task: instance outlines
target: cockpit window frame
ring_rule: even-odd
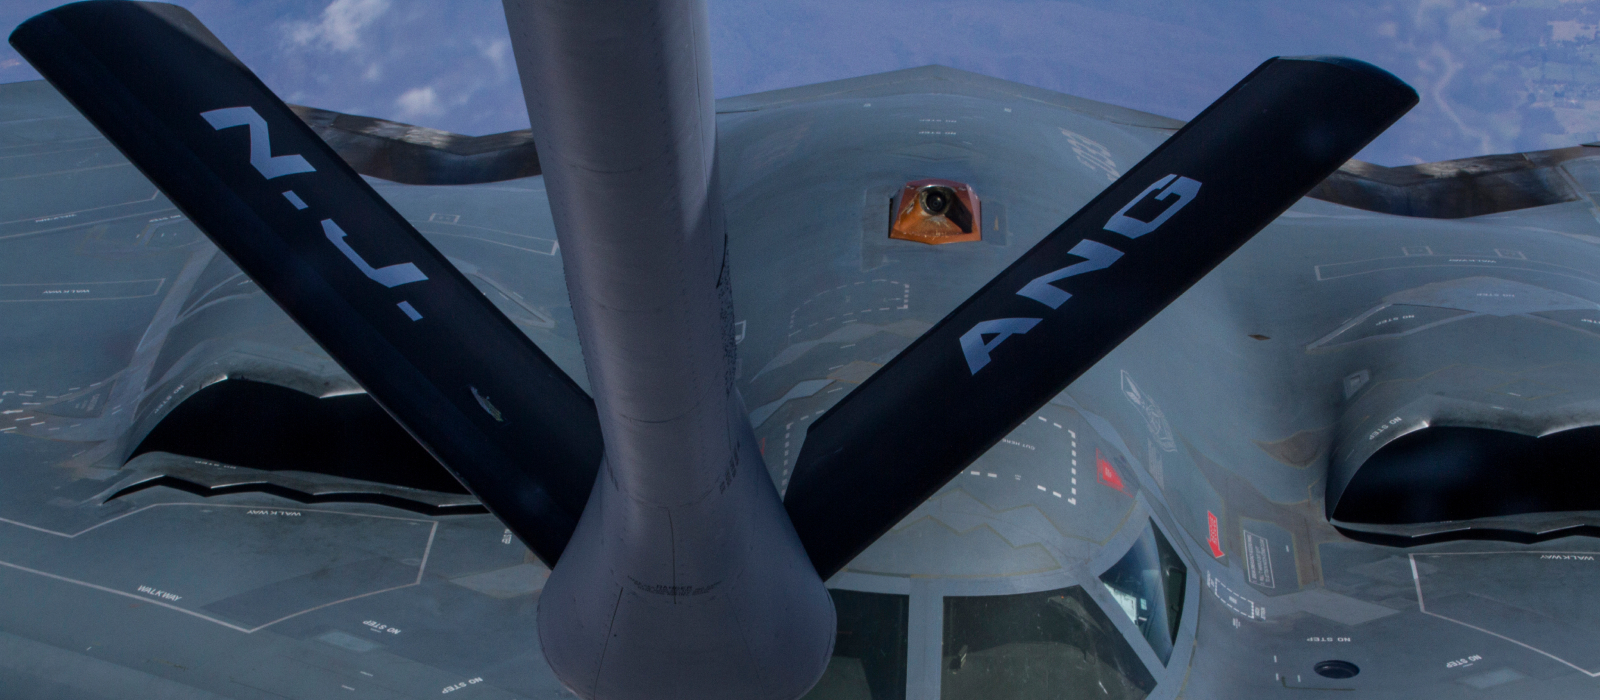
[[[1163,665],[1169,665],[1178,641],[1184,613],[1188,603],[1187,589],[1194,565],[1185,559],[1155,518],[1150,517],[1139,535],[1116,561],[1096,576],[1096,580],[1118,606],[1110,611],[1124,613]],[[1138,579],[1151,574],[1159,575],[1159,584]],[[1172,565],[1179,567],[1178,576],[1173,576]],[[1150,595],[1152,585],[1161,598]]]

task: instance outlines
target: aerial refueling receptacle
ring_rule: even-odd
[[[939,179],[923,179],[906,183],[894,201],[892,209],[894,213],[889,234],[890,238],[932,244],[941,244],[981,240],[980,201],[973,188],[968,184]]]

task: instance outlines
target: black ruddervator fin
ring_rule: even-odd
[[[603,448],[593,401],[187,11],[171,5],[104,1],[67,5],[27,20],[9,37],[12,44],[389,412],[545,562],[554,564],[569,539],[594,481]]]
[[[824,578],[832,575],[1351,157],[1417,102],[1416,92],[1397,78],[1369,64],[1349,59],[1312,57],[1268,60],[819,419],[810,427],[786,495],[785,505],[815,567]]]

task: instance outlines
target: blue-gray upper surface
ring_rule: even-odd
[[[970,673],[1027,659],[1065,669],[1065,658],[1029,642],[947,649],[946,621],[961,598],[1082,589],[1071,605],[1093,605],[1155,681],[1148,697],[1251,698],[1307,687],[1353,688],[1370,697],[1590,697],[1600,673],[1594,541],[1576,537],[1533,544],[1457,542],[1402,549],[1357,542],[1329,525],[1324,499],[1379,446],[1427,424],[1490,427],[1532,435],[1600,423],[1594,352],[1600,318],[1600,236],[1584,153],[1562,164],[1578,200],[1455,221],[1401,217],[1303,200],[832,579],[833,589],[906,597],[904,675],[907,698],[958,697]],[[226,378],[265,380],[322,397],[360,389],[48,87],[36,81],[0,88],[0,591],[0,680],[30,696],[302,697],[561,696],[533,635],[533,610],[546,572],[489,516],[431,516],[361,503],[303,504],[259,492],[203,497],[160,487],[105,501],[126,482],[178,467],[223,484],[250,471],[169,454],[122,460],[161,417],[204,385]],[[1169,135],[1177,121],[948,69],[929,68],[721,101],[718,128],[743,395],[774,482],[784,485],[810,422]],[[373,185],[571,376],[585,381],[541,179],[458,186]],[[1169,661],[1146,642],[1135,613],[1099,580],[1154,522],[1187,565],[1184,603]],[[906,182],[928,176],[969,183],[981,197],[984,241],[938,246],[888,239],[889,198]],[[860,667],[837,655],[817,697],[863,697]],[[1504,524],[1534,532],[1591,519],[1579,512]],[[1327,658],[1355,662],[1361,675],[1334,681],[1311,671]],[[290,477],[358,492],[363,485],[292,472]],[[1097,688],[1065,676],[1047,698]]]

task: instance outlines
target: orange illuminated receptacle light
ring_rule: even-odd
[[[940,244],[981,240],[980,201],[974,190],[967,184],[941,179],[925,179],[908,182],[895,200],[895,214],[889,236],[894,239],[915,241],[928,244]]]

